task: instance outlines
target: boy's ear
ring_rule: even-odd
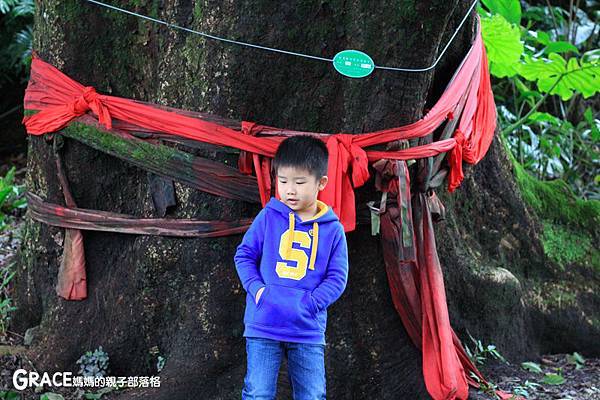
[[[318,188],[320,191],[324,189],[328,182],[328,178],[327,176],[323,176],[319,179]]]

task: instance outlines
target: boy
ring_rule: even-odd
[[[238,275],[247,294],[244,319],[247,357],[247,369],[241,399],[275,399],[278,373],[282,356],[287,356],[288,374],[294,400],[326,399],[326,384],[324,358],[327,308],[339,298],[345,289],[348,275],[347,245],[343,226],[331,208],[316,198],[327,183],[328,151],[326,145],[318,138],[305,135],[299,135],[285,139],[278,148],[273,161],[279,199],[272,197],[267,204],[257,215],[237,249],[234,259]]]

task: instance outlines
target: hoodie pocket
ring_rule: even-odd
[[[281,285],[273,285],[267,284],[265,289],[262,294],[255,312],[253,323],[267,326],[283,328],[299,331],[306,330],[316,330],[321,329],[315,315],[312,300],[310,295],[310,291]]]
[[[269,287],[265,286],[258,300],[258,302],[257,304],[255,298],[254,300],[256,307],[257,311],[259,309],[263,302],[263,299]]]

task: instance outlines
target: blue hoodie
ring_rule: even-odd
[[[327,321],[327,308],[339,298],[345,289],[348,277],[347,243],[343,226],[331,208],[317,199],[317,215],[303,222],[294,211],[281,201],[273,197],[256,216],[237,249],[234,258],[236,269],[242,284],[247,293],[244,320],[244,337],[261,337],[290,342],[325,344],[325,333]],[[265,287],[256,305],[256,293],[261,287]]]

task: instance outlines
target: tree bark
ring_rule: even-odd
[[[89,297],[83,301],[65,301],[54,292],[65,230],[28,220],[20,256],[16,287],[17,312],[12,328],[20,332],[39,325],[29,352],[40,371],[78,371],[75,362],[84,352],[102,345],[110,355],[111,376],[156,375],[155,346],[166,360],[159,389],[136,390],[136,396],[158,399],[240,399],[246,363],[242,321],[245,295],[234,269],[233,256],[241,235],[214,239],[189,239],[84,231]],[[434,103],[470,45],[475,30],[471,17],[435,71],[411,73],[377,70],[366,79],[343,78],[327,63],[216,42],[76,0],[39,0],[36,9],[34,45],[41,57],[83,84],[94,86],[98,92],[303,131],[360,133],[407,124],[422,117],[424,109]],[[446,279],[451,321],[465,344],[467,330],[478,338],[493,341],[505,356],[519,359],[552,347],[538,339],[549,324],[535,325],[530,318],[535,305],[527,302],[525,279],[544,272],[543,250],[536,238],[535,222],[518,194],[503,147],[495,140],[488,155],[454,194],[439,193],[447,207],[447,221],[436,226],[438,248]],[[330,57],[342,49],[361,49],[382,65],[420,68],[431,64],[470,5],[470,1],[404,1],[389,3],[330,1],[279,3],[268,2],[142,1],[114,4],[186,27],[224,37],[304,53]],[[348,234],[350,273],[347,290],[329,310],[326,357],[328,397],[335,399],[365,399],[429,398],[423,382],[420,353],[409,340],[390,298],[379,238],[370,235],[370,226],[363,224]],[[147,172],[66,138],[63,161],[77,206],[147,217],[159,217],[152,202]],[[172,218],[234,219],[256,215],[259,206],[197,191],[175,182],[177,206],[166,214]],[[29,137],[28,188],[48,201],[63,203],[50,146],[42,137]],[[228,149],[184,149],[232,166],[238,157]],[[364,213],[366,201],[378,199],[371,180],[357,191],[357,207]],[[280,370],[278,399],[291,398],[285,360]],[[504,232],[511,232],[518,251],[500,247]],[[506,257],[500,270],[497,255]]]

